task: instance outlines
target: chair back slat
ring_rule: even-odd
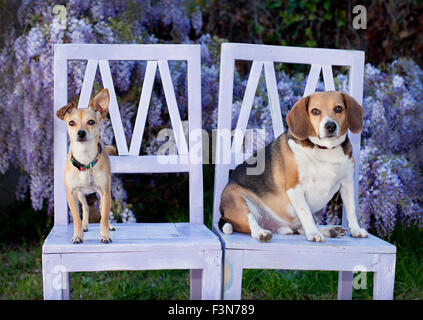
[[[232,152],[239,153],[241,152],[242,144],[247,126],[255,95],[258,84],[263,66],[263,62],[254,61],[252,65],[244,96],[242,103],[240,112],[234,135],[234,139],[232,147]]]
[[[236,127],[234,134],[234,138],[232,146],[232,152],[236,153],[240,153],[242,148],[242,144],[250,115],[256,92],[262,70],[264,69],[265,78],[268,96],[274,136],[276,137],[284,132],[283,124],[277,88],[276,79],[273,62],[269,61],[253,61],[242,104]]]
[[[102,79],[103,83],[103,87],[108,89],[110,97],[109,108],[109,113],[112,124],[114,134],[118,153],[120,155],[128,155],[128,147],[126,141],[122,122],[119,109],[113,81],[109,64],[107,60],[100,60],[99,63],[100,68],[100,72]]]
[[[303,96],[305,97],[309,95],[314,92],[318,83],[322,67],[321,65],[317,64],[312,64],[311,67],[307,80]]]
[[[280,135],[284,132],[283,122],[282,119],[281,110],[277,88],[276,76],[275,74],[274,65],[272,61],[265,61],[264,65],[266,84],[268,96],[271,115],[273,126],[274,137],[278,137]]]
[[[109,112],[118,152],[118,156],[110,156],[112,173],[157,173],[188,172],[190,188],[189,199],[191,223],[203,223],[203,193],[202,170],[202,145],[200,141],[190,137],[188,146],[185,135],[169,68],[168,61],[187,61],[188,96],[188,125],[189,137],[192,130],[201,131],[201,50],[199,45],[149,45],[57,44],[54,48],[54,112],[68,103],[67,91],[68,61],[84,59],[87,63],[78,104],[79,109],[88,107],[97,70],[99,66],[103,87],[108,89],[110,97]],[[147,66],[134,127],[131,143],[128,149],[109,62],[112,60],[142,60],[147,61]],[[170,117],[175,143],[179,154],[139,155],[157,68],[159,69]],[[68,225],[68,210],[64,180],[64,171],[68,149],[66,124],[54,116],[54,181],[55,225]],[[197,158],[190,155],[190,150],[196,150]]]
[[[61,52],[59,52],[55,46],[54,62],[54,143],[54,223],[57,225],[64,225],[68,224],[68,210],[66,192],[64,181],[64,173],[67,156],[67,132],[66,127],[62,120],[56,117],[55,114],[60,108],[68,103],[68,99],[67,97],[68,91],[67,60],[63,58]]]
[[[139,155],[146,121],[153,88],[154,81],[157,68],[157,61],[148,61],[147,63],[140,100],[135,122],[129,153],[129,154],[134,156]]]
[[[334,79],[332,71],[332,66],[328,65],[323,65],[322,67],[322,71],[325,87],[326,91],[334,91],[335,89]]]
[[[229,43],[222,44],[219,92],[217,133],[216,138],[216,151],[215,182],[213,210],[213,228],[217,228],[217,223],[221,215],[219,210],[221,194],[229,178],[229,171],[249,155],[242,154],[242,146],[261,70],[264,65],[270,111],[273,125],[273,130],[275,137],[284,132],[281,115],[276,79],[273,64],[277,62],[285,63],[306,64],[311,65],[304,91],[303,96],[307,96],[315,91],[322,72],[326,90],[335,90],[335,84],[332,70],[332,66],[349,66],[349,93],[358,103],[362,104],[363,92],[364,60],[364,51],[329,49],[309,48]],[[234,136],[233,143],[230,142],[232,113],[234,70],[235,60],[253,61]],[[358,181],[360,146],[360,134],[355,134],[348,132],[353,148],[353,154],[355,161],[354,179],[356,200],[356,208],[358,208]],[[347,220],[343,218],[343,223]]]
[[[88,60],[85,72],[78,104],[78,108],[87,108],[89,104],[91,97],[92,90],[94,83],[96,73],[98,64],[98,60]]]
[[[177,102],[168,64],[166,60],[159,60],[158,63],[159,69],[161,76],[165,95],[168,106],[169,113],[176,143],[179,154],[188,154],[188,149],[180,116],[178,108]]]

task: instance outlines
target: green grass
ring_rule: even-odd
[[[83,272],[71,273],[71,299],[189,299],[189,272],[184,270],[160,271],[130,271],[108,272]],[[41,248],[37,243],[18,248],[10,249],[3,248],[0,254],[1,258],[0,275],[0,299],[42,299],[42,281]]]
[[[189,299],[189,270],[162,270],[155,271],[88,272],[71,273],[71,299]],[[336,299],[338,272],[299,271],[266,270],[244,270],[242,299]],[[1,261],[0,270],[0,299],[42,299],[42,283],[41,246],[37,243],[27,244],[17,247],[3,247],[0,252]],[[398,250],[397,259],[395,288],[394,299],[423,299],[423,233],[415,227],[407,230],[397,229],[390,241],[396,244]],[[366,289],[353,290],[353,299],[372,299],[373,273],[366,273]]]

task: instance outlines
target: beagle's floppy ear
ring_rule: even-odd
[[[357,103],[355,99],[347,94],[343,93],[341,93],[346,107],[346,121],[347,127],[352,133],[357,134],[361,132],[363,127],[363,109],[360,104]]]
[[[56,113],[57,117],[63,121],[67,113],[71,113],[75,108],[76,110],[76,106],[75,102],[72,101],[65,106],[59,109]]]
[[[109,101],[110,101],[108,89],[106,88],[101,91],[90,101],[89,106],[92,110],[99,113],[101,119],[105,118],[108,112]]]
[[[294,137],[300,140],[304,140],[313,134],[314,131],[310,123],[310,122],[307,110],[309,101],[309,97],[304,97],[297,101],[288,114],[286,119],[291,132]]]

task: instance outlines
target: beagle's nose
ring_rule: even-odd
[[[79,138],[84,138],[86,135],[86,131],[84,130],[78,130],[77,134]]]
[[[327,131],[331,134],[332,133],[336,130],[336,123],[332,121],[328,121],[325,125],[326,126],[324,126]]]

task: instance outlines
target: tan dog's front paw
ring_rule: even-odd
[[[306,237],[308,241],[315,242],[324,242],[325,240],[325,238],[323,234],[317,230],[315,230],[308,233],[306,233]]]
[[[88,225],[86,225],[84,226],[83,224],[83,232],[88,232],[89,230]]]
[[[108,234],[106,235],[101,235],[100,238],[100,242],[105,243],[111,243],[112,241],[112,240]]]
[[[76,244],[83,243],[83,238],[82,236],[74,235],[72,239],[72,243]]]
[[[366,238],[368,237],[368,233],[365,229],[357,227],[355,228],[351,228],[350,231],[352,237],[362,238]]]

